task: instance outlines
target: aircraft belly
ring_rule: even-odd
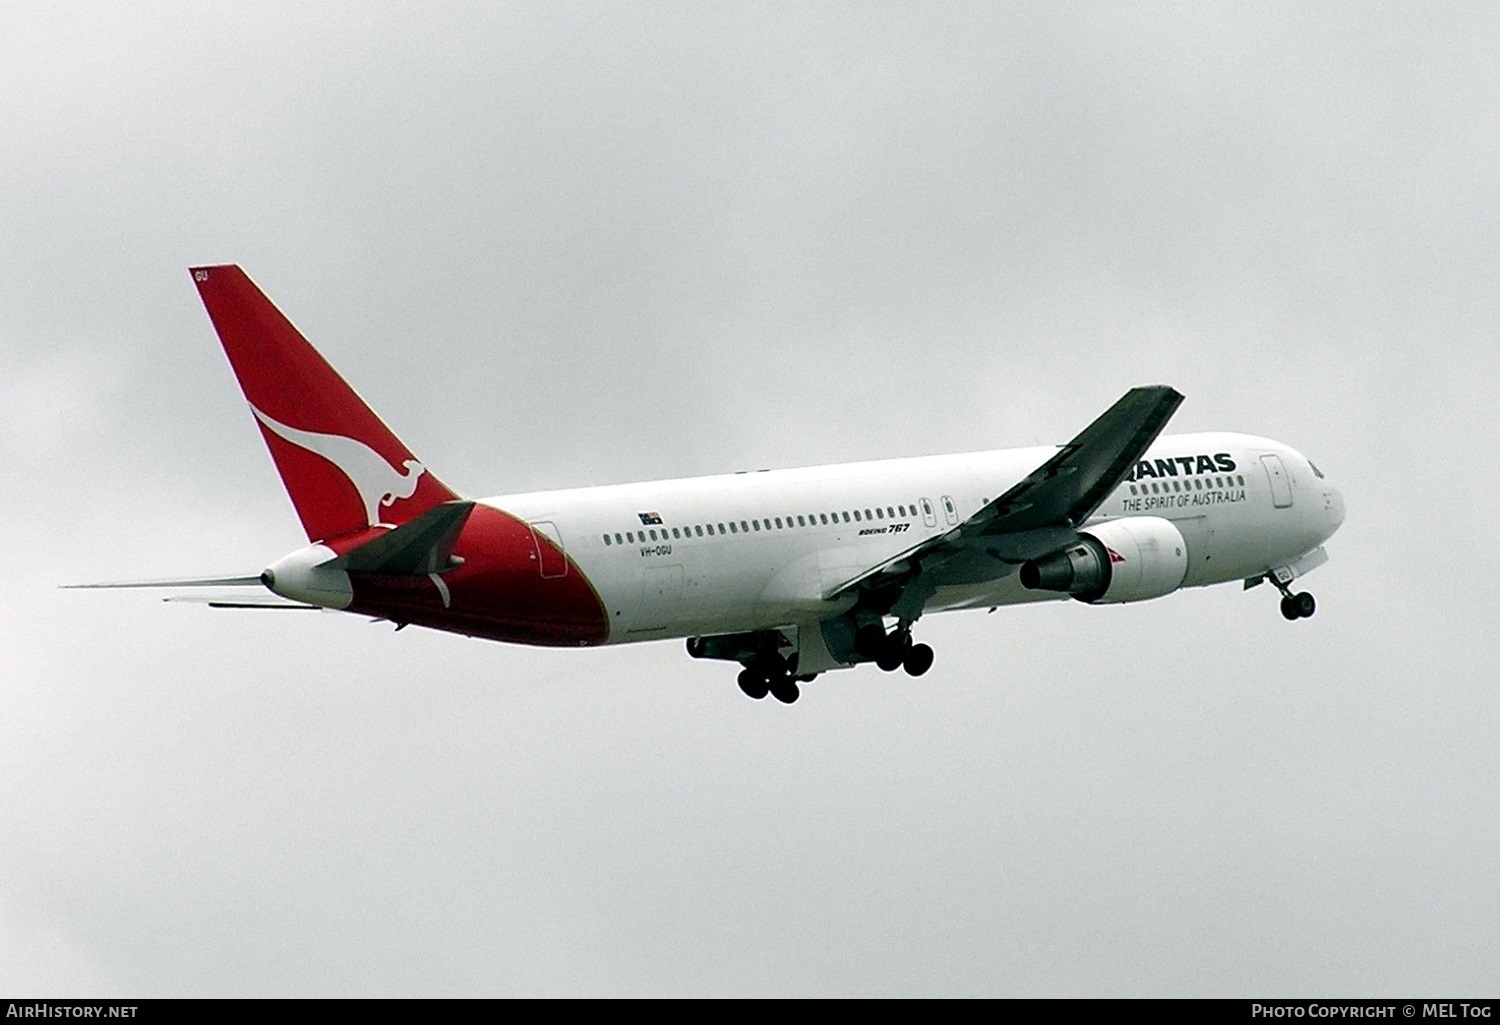
[[[1011,575],[999,580],[990,582],[939,587],[934,595],[924,605],[924,613],[984,608],[1006,605],[1028,604],[1045,601],[1068,600],[1068,595],[1048,591],[1030,590],[1022,586],[1017,575]]]

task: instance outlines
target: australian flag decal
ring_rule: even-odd
[[[640,521],[643,526],[648,526],[661,525],[663,521],[659,513],[653,512],[643,512],[638,514]]]

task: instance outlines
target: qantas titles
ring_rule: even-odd
[[[1134,468],[1125,477],[1125,481],[1135,481],[1145,478],[1158,478],[1234,472],[1238,467],[1229,453],[1217,453],[1211,456],[1203,454],[1137,461]]]

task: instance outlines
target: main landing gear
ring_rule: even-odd
[[[738,684],[743,693],[755,700],[764,699],[768,694],[784,704],[794,703],[800,696],[799,682],[809,682],[816,674],[794,676],[786,660],[777,655],[756,659],[746,666],[738,675]]]
[[[715,658],[738,661],[742,667],[737,678],[738,686],[745,695],[754,700],[764,700],[768,695],[785,704],[795,703],[801,695],[800,685],[816,678],[817,672],[799,672],[800,651],[779,631],[761,631],[741,634],[688,638],[687,650],[694,658]],[[912,621],[902,619],[888,633],[881,620],[873,618],[851,634],[842,633],[836,659],[844,664],[874,662],[887,673],[903,668],[909,676],[918,677],[929,671],[934,662],[934,651],[927,645],[913,642],[911,634]]]
[[[903,669],[912,677],[918,677],[926,673],[932,666],[934,659],[933,649],[925,644],[913,643],[909,623],[902,622],[887,634],[879,624],[867,624],[856,632],[855,647],[860,654],[873,660],[880,669],[887,672]]]

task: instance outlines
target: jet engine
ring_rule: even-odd
[[[1160,597],[1178,589],[1188,569],[1186,541],[1173,523],[1161,517],[1129,517],[1100,524],[1080,533],[1076,543],[1063,550],[1025,563],[1019,571],[1020,582],[1029,589],[1063,592],[1087,603],[1121,603]]]

